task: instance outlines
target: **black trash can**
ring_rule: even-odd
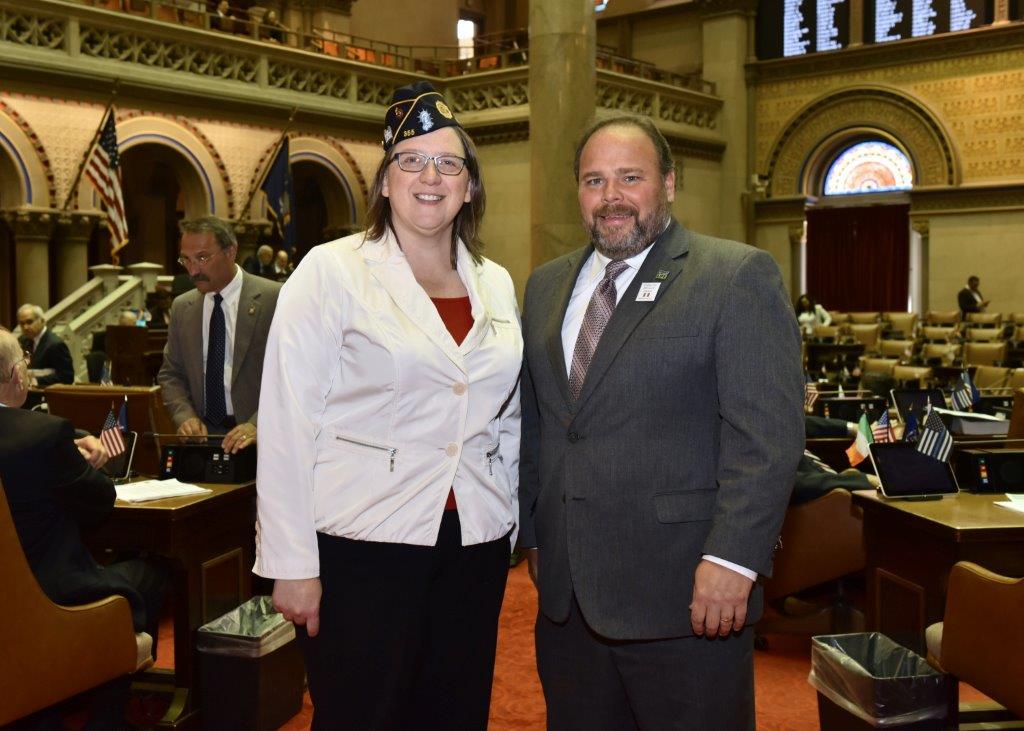
[[[278,728],[301,710],[305,677],[304,664],[296,642],[294,625],[274,610],[270,596],[260,596],[247,601],[234,610],[198,628],[197,643],[200,656],[201,720],[203,728],[218,731],[236,729],[267,731]]]
[[[819,636],[812,638],[810,683],[818,692],[819,721],[822,731],[841,731],[878,728],[898,728],[902,731],[939,731],[944,728],[954,680],[932,668],[925,659],[879,632]]]

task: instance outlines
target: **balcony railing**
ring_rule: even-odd
[[[525,30],[512,30],[480,37],[475,42],[470,57],[460,58],[460,46],[428,46],[400,45],[338,32],[324,28],[313,28],[309,34],[289,28],[278,21],[269,19],[265,8],[259,7],[245,10],[229,6],[226,16],[205,10],[205,2],[193,0],[77,0],[83,4],[182,26],[246,37],[254,40],[323,54],[329,56],[414,73],[444,78],[527,65],[529,56],[528,35]],[[715,93],[714,85],[700,78],[699,74],[681,74],[660,69],[649,63],[616,55],[612,49],[601,47],[597,50],[596,66],[600,68],[661,83],[711,94]]]

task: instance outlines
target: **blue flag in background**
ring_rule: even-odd
[[[292,214],[293,208],[293,188],[289,160],[289,139],[285,137],[268,171],[260,188],[265,194],[268,207],[268,213],[282,239],[282,247],[291,254],[296,244],[296,231]]]

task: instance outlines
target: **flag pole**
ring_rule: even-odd
[[[268,173],[270,168],[277,156],[284,141],[292,127],[298,110],[297,106],[292,108],[288,121],[275,144],[272,154],[268,157],[265,165],[256,181],[256,183],[250,191],[245,205],[241,208],[239,213],[240,217],[243,215],[248,216],[248,212],[257,192],[260,188]]]
[[[115,78],[114,85],[111,91],[110,99],[101,118],[97,129],[92,139],[80,164],[74,179],[69,189],[63,206],[61,210],[65,212],[68,210],[81,179],[82,174],[95,146],[100,138],[108,115],[113,108],[118,92],[120,82],[120,78]]]

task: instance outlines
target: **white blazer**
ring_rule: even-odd
[[[498,539],[513,531],[518,514],[519,402],[518,382],[523,346],[513,285],[507,270],[486,259],[477,265],[460,241],[456,267],[470,295],[474,324],[460,346],[455,343],[426,292],[420,286],[393,236],[364,241],[361,233],[315,247],[305,257],[281,290],[267,344],[258,417],[258,511],[255,573],[268,578],[311,578],[320,575],[316,532],[360,540],[434,546],[449,489],[455,490],[464,546]]]

